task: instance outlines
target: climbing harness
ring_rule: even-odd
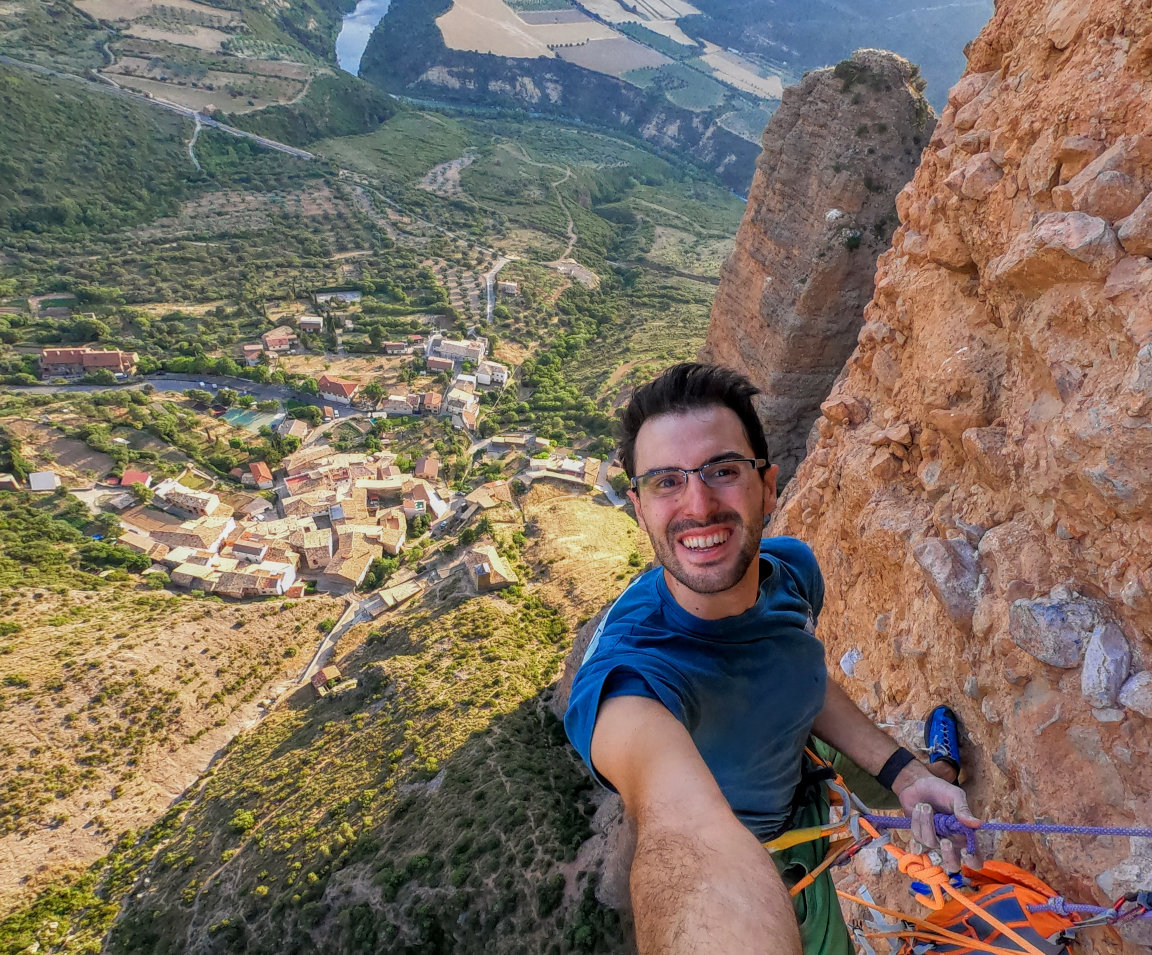
[[[825,859],[789,889],[794,898],[833,866],[843,865],[867,844],[879,846],[895,860],[900,871],[910,878],[913,897],[931,911],[924,919],[877,905],[866,889],[856,894],[837,889],[840,898],[859,904],[873,914],[867,922],[849,927],[858,950],[866,955],[881,955],[874,943],[884,941],[893,955],[965,955],[979,951],[1000,955],[1066,955],[1078,932],[1099,925],[1120,926],[1136,920],[1152,920],[1152,890],[1126,893],[1108,907],[1070,903],[1040,879],[1007,862],[988,860],[979,871],[964,867],[961,873],[947,873],[926,854],[909,852],[892,842],[890,831],[911,828],[909,818],[871,813],[831,767],[808,749],[842,814],[840,819],[827,824],[788,831],[763,844],[771,852],[778,852],[806,842],[828,837],[832,841]],[[1038,823],[1007,823],[990,821],[982,824],[982,830],[1047,834],[1100,835],[1152,838],[1152,828],[1079,826]],[[969,853],[976,851],[975,831],[948,814],[936,814],[933,825],[938,836],[965,835]]]

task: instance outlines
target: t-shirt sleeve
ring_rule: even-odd
[[[629,695],[653,699],[665,706],[676,719],[690,727],[691,709],[686,703],[686,694],[671,670],[651,655],[604,646],[616,642],[602,640],[595,653],[584,662],[574,679],[564,720],[565,730],[572,744],[598,781],[615,792],[615,787],[597,771],[591,760],[591,739],[601,704],[608,698]]]
[[[762,553],[770,554],[780,560],[786,567],[796,582],[801,594],[811,607],[814,618],[818,617],[822,608],[825,591],[824,580],[817,559],[808,544],[796,538],[780,536],[762,539],[761,549]]]

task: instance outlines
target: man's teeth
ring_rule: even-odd
[[[710,535],[699,537],[689,537],[682,540],[683,545],[692,549],[703,549],[715,546],[727,540],[731,532],[718,532]]]

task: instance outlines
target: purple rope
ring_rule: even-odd
[[[1079,826],[1036,823],[1012,823],[987,821],[980,826],[983,831],[1025,832],[1095,836],[1115,836],[1152,838],[1152,828]],[[975,829],[968,827],[953,815],[937,813],[934,818],[934,828],[938,836],[964,835],[966,839],[968,852],[976,853]],[[910,829],[912,820],[902,816],[864,814],[863,818],[879,829]]]
[[[1047,903],[1028,905],[1027,909],[1030,913],[1049,912],[1066,917],[1072,914],[1083,914],[1091,916],[1108,915],[1115,915],[1116,919],[1109,919],[1114,922],[1122,922],[1139,919],[1152,919],[1152,911],[1139,914],[1130,914],[1126,917],[1124,912],[1116,913],[1111,907],[1106,907],[1068,902],[1058,895]]]

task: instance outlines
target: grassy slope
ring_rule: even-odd
[[[570,621],[550,605],[549,590],[578,568],[553,568],[554,581],[463,602],[465,584],[451,581],[412,610],[383,621],[340,665],[361,680],[357,690],[318,702],[306,691],[233,747],[179,827],[149,866],[150,889],[130,907],[112,937],[111,950],[301,952],[322,948],[347,952],[395,951],[514,952],[619,950],[619,927],[585,898],[595,876],[566,869],[589,830],[591,784],[539,699],[565,655]],[[635,527],[621,512],[595,505],[577,520],[597,550],[579,565],[580,580],[599,598],[616,588],[635,546]],[[557,530],[557,503],[546,494],[530,514],[537,529]],[[534,558],[543,553],[531,537],[519,569],[535,578],[550,575]],[[496,527],[512,557],[515,522]]]

